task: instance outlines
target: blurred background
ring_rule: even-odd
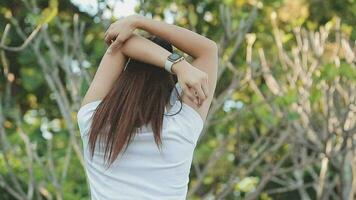
[[[106,49],[103,39],[104,32],[110,23],[122,17],[135,13],[182,26],[208,37],[219,44],[219,79],[215,97],[205,126],[196,149],[190,175],[188,199],[195,200],[224,199],[228,200],[251,199],[271,200],[276,199],[295,200],[334,199],[351,200],[356,198],[356,89],[355,44],[356,0],[180,0],[175,1],[153,0],[101,1],[89,0],[1,0],[0,7],[0,200],[69,200],[90,199],[84,171],[80,136],[77,127],[76,114],[83,96]]]

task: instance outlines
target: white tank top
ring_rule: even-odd
[[[187,193],[189,180],[189,176],[194,150],[198,139],[203,127],[203,121],[200,115],[190,106],[177,100],[174,89],[171,97],[171,101],[172,106],[170,110],[165,112],[162,128],[162,149],[160,152],[154,141],[153,133],[149,126],[144,126],[129,145],[126,151],[118,157],[108,170],[104,167],[103,152],[99,150],[95,150],[93,159],[91,159],[88,146],[88,133],[91,122],[91,118],[96,108],[102,101],[95,101],[87,104],[81,107],[77,114],[78,123],[83,144],[86,176],[88,181],[92,200],[185,200]],[[167,116],[175,113],[180,110],[182,105],[182,109],[178,114],[171,116]]]

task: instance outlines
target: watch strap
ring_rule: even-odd
[[[172,74],[173,74],[172,69],[172,67],[174,63],[168,59],[166,59],[165,64],[164,66],[165,70]]]

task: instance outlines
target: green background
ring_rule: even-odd
[[[140,0],[135,8],[137,13],[160,20],[170,17],[174,19],[174,23],[204,35],[217,42],[219,46],[219,79],[214,100],[204,129],[196,149],[190,175],[188,198],[194,200],[207,199],[356,199],[356,89],[355,44],[356,2],[352,0],[262,0],[228,0],[218,1],[210,0],[146,1]],[[112,3],[98,0],[100,7],[96,13],[83,12],[78,5],[66,0],[1,0],[0,5],[0,72],[0,199],[89,199],[88,189],[83,166],[80,138],[76,121],[76,112],[106,48],[103,38],[104,32],[115,17],[104,18],[104,11],[112,10]]]

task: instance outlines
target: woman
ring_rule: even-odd
[[[81,135],[83,142],[86,173],[90,187],[92,199],[99,200],[113,199],[124,200],[182,200],[186,198],[189,179],[189,174],[194,150],[208,112],[213,96],[216,84],[218,59],[216,43],[196,33],[180,27],[148,19],[142,16],[133,15],[113,23],[105,33],[105,41],[109,47],[102,59],[94,78],[83,100],[82,105],[77,115]],[[193,61],[189,63],[181,55],[173,53],[171,44],[192,57]],[[148,32],[154,36],[151,40],[132,33],[137,28]]]

